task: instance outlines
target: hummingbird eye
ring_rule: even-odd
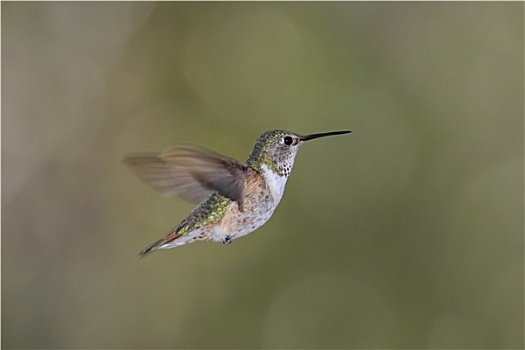
[[[286,145],[292,145],[293,141],[293,138],[289,136],[285,136],[283,140]]]

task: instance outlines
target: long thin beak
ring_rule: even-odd
[[[301,139],[301,141],[306,141],[322,137],[351,133],[352,132],[348,130],[345,130],[341,131],[336,131],[321,133],[312,134],[303,136]]]

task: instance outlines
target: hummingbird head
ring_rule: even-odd
[[[288,131],[282,130],[272,130],[261,134],[255,143],[246,163],[257,171],[262,171],[262,165],[265,165],[278,175],[286,177],[290,175],[299,147],[306,141],[321,137],[348,133],[351,131],[338,131],[306,135],[302,135]]]

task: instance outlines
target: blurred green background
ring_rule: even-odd
[[[524,348],[524,327],[524,88],[524,3],[510,3],[80,3],[3,3],[2,13],[2,347],[17,348]],[[200,144],[244,161],[259,133],[276,127],[303,133],[351,129],[353,134],[311,142],[302,147],[282,201],[271,220],[258,231],[228,246],[207,242],[156,253],[136,262],[134,254],[166,233],[195,206],[180,199],[166,200],[141,183],[119,161],[124,154],[137,151],[159,151],[180,141]]]

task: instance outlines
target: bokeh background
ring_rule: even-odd
[[[524,344],[524,103],[524,3],[141,3],[3,3],[2,17],[2,347],[15,348],[523,348]],[[140,261],[133,260],[137,252],[166,233],[194,207],[190,202],[163,199],[133,176],[120,162],[124,154],[137,151],[158,151],[180,142],[197,143],[244,161],[259,133],[278,127],[302,133],[349,129],[354,133],[304,144],[281,203],[271,220],[258,231],[228,246],[207,242],[155,253]]]

